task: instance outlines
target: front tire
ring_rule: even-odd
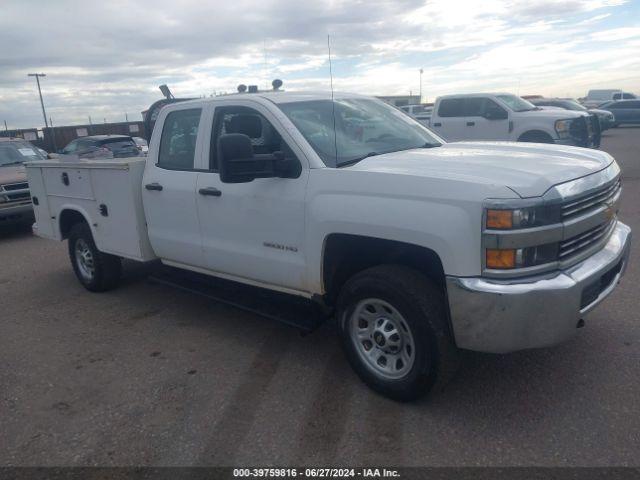
[[[119,283],[122,271],[120,258],[112,255],[101,252],[97,249],[89,226],[85,223],[77,223],[71,228],[68,239],[68,248],[70,260],[77,278],[86,289],[95,292],[101,292],[115,288]]]
[[[448,327],[444,294],[433,282],[416,271],[400,265],[382,265],[365,270],[352,277],[343,287],[338,302],[338,321],[343,347],[351,365],[362,380],[374,390],[395,400],[408,401],[416,399],[445,385],[457,368],[459,356]]]
[[[555,143],[552,137],[548,134],[542,131],[528,131],[521,135],[518,139],[519,142],[536,143],[540,143],[551,144]]]

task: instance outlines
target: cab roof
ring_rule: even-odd
[[[183,103],[190,103],[213,102],[230,99],[248,99],[258,97],[265,99],[277,104],[308,101],[331,100],[332,96],[331,91],[261,91],[254,93],[238,93],[221,95],[214,97],[187,100]],[[333,92],[333,99],[356,98],[371,98],[371,96],[364,95],[345,92]]]
[[[502,95],[519,96],[513,93],[505,92],[479,92],[477,93],[453,94],[439,96],[438,98],[442,99],[451,98],[469,97],[488,96],[498,96]]]

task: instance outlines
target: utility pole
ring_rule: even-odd
[[[36,78],[39,95],[41,105],[43,114],[43,116],[45,123],[45,127],[49,128],[48,127],[48,125],[47,118],[43,101],[39,79],[40,77],[44,77],[47,75],[43,73],[29,73],[28,76]]]
[[[125,111],[125,118],[126,122],[130,121],[128,119],[128,115]]]
[[[8,128],[6,120],[4,120],[5,131],[8,131]]]
[[[422,103],[422,80],[423,70],[421,67],[419,71],[420,75],[420,87],[419,91],[420,99],[419,103]]]

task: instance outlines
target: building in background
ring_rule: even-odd
[[[400,107],[401,106],[420,104],[421,103],[421,99],[419,95],[403,95],[399,96],[375,96],[379,99],[394,106]]]

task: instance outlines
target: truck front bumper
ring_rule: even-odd
[[[587,259],[565,270],[549,275],[532,278],[520,278],[507,281],[476,277],[446,277],[452,326],[458,347],[483,352],[502,353],[557,344],[573,336],[582,317],[596,306],[611,293],[624,273],[628,261],[631,235],[631,229],[619,221],[605,247]]]
[[[19,222],[34,221],[34,215],[32,202],[30,201],[27,203],[17,204],[5,203],[0,203],[0,225],[8,223]]]

